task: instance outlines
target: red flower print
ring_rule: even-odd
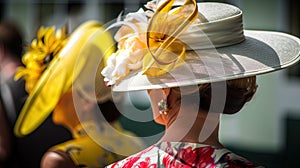
[[[226,159],[229,167],[227,168],[250,168],[255,167],[257,166],[253,163],[247,160],[240,158],[230,158],[229,154],[228,156],[227,154]]]
[[[168,166],[166,165],[171,165],[172,157],[169,155],[167,155],[163,158],[162,163],[163,161],[163,165]]]
[[[169,142],[167,142],[167,147],[165,149],[165,153],[166,151],[169,155],[173,156],[174,155],[173,150],[171,146],[171,143]]]
[[[146,156],[145,161],[139,162],[137,166],[137,168],[156,168],[156,164],[155,163],[151,164],[150,159],[151,158],[147,157]]]
[[[138,160],[140,159],[139,155],[138,157],[134,157],[128,158],[126,159],[126,163],[121,167],[123,168],[132,168],[133,164]],[[117,162],[113,164],[112,167],[113,168],[119,168],[119,162]]]
[[[154,146],[150,146],[150,147],[131,157],[129,157],[124,160],[122,160],[111,165],[113,166],[110,167],[115,168],[132,168],[134,164],[138,162],[137,168],[156,168],[156,165],[154,164],[150,164],[150,158],[148,157],[145,158],[145,161],[137,162],[139,161],[138,160],[142,158],[142,154],[143,155],[149,151],[154,148]]]
[[[163,160],[163,164],[164,164],[166,168],[189,168],[194,167],[198,168],[207,167],[214,167],[214,160],[212,157],[213,152],[214,154],[214,149],[208,146],[209,147],[204,147],[192,149],[192,147],[189,147],[180,149],[173,159],[169,156],[164,157]]]

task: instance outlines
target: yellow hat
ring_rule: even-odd
[[[103,82],[103,78],[98,75],[104,65],[106,59],[114,50],[114,44],[111,36],[101,26],[97,21],[88,21],[80,25],[68,38],[64,28],[55,32],[55,28],[40,28],[37,39],[33,40],[32,44],[28,51],[23,57],[23,62],[26,66],[19,69],[16,74],[16,78],[24,77],[26,84],[26,90],[30,93],[17,120],[14,130],[17,136],[23,136],[28,134],[35,130],[49,115],[55,107],[62,95],[66,92],[73,86],[77,87],[85,96],[91,96],[90,91],[86,89],[88,84],[96,85],[94,92],[98,102],[106,101],[110,96],[110,89],[106,87]],[[90,74],[95,74],[94,76]]]

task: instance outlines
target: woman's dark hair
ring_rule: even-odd
[[[256,91],[257,87],[256,80],[256,76],[251,76],[253,77],[249,77],[238,79],[230,80],[226,81],[226,98],[223,113],[228,114],[233,114],[241,110],[241,109],[245,104],[246,103],[251,100]],[[206,84],[202,84],[198,86],[199,93],[200,99],[199,108],[203,109],[207,111],[209,110],[211,104],[212,96],[212,90],[211,85],[212,84],[208,83]],[[180,97],[180,95],[177,96],[179,100],[186,99],[190,99],[194,97],[190,94],[198,94],[197,92],[193,92],[193,93],[186,95],[182,95],[182,97]],[[172,88],[172,93],[176,94],[180,94],[180,89],[181,88],[177,87],[176,88]],[[192,100],[188,100],[184,102],[195,102]],[[214,85],[214,87],[218,87],[218,85]]]
[[[106,121],[111,122],[112,122],[118,119],[121,115],[121,114],[115,105],[114,102],[113,102],[109,100],[109,101],[99,104],[98,105],[103,115],[106,120]]]
[[[228,114],[233,114],[241,110],[244,105],[249,101],[251,100],[257,89],[256,78],[254,75],[253,77],[249,77],[245,78],[230,80],[226,81],[226,87],[227,85],[226,94],[226,98],[225,105],[223,113]],[[202,89],[199,90],[200,96],[200,108],[205,109],[203,110],[208,110],[210,106],[212,97],[211,96],[211,84],[208,85]]]
[[[21,59],[23,52],[23,38],[22,34],[20,30],[15,23],[14,23],[10,21],[1,21],[0,26],[0,45],[2,45],[5,49],[8,52],[13,54],[11,55],[17,58],[17,59],[21,60]]]

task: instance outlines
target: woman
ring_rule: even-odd
[[[197,3],[192,0],[184,1],[165,1],[160,4],[156,1],[152,1],[146,5],[147,11],[140,10],[135,13],[128,14],[123,22],[115,25],[124,24],[119,30],[115,37],[118,42],[118,50],[109,58],[107,67],[104,68],[102,72],[108,85],[113,85],[113,91],[147,90],[150,97],[155,122],[165,125],[165,133],[159,142],[142,151],[123,160],[106,167],[203,167],[257,167],[257,165],[230,151],[221,144],[218,137],[220,113],[231,114],[238,112],[253,96],[256,91],[256,75],[281,69],[294,64],[299,61],[299,52],[300,40],[290,35],[281,33],[243,30],[242,24],[242,12],[237,8],[228,4],[216,3]]]
[[[29,134],[37,128],[53,110],[52,118],[54,123],[66,127],[73,134],[73,139],[50,148],[45,154],[41,162],[41,167],[65,167],[101,167],[124,157],[115,152],[118,149],[124,150],[130,153],[134,153],[143,147],[141,140],[131,141],[121,139],[116,135],[107,131],[110,125],[120,132],[131,135],[132,133],[126,131],[118,124],[117,120],[120,115],[119,112],[112,102],[110,89],[105,87],[103,80],[95,80],[95,75],[100,72],[104,65],[102,59],[105,60],[109,53],[113,52],[113,43],[109,34],[105,32],[99,23],[95,21],[87,21],[79,26],[71,35],[67,35],[65,27],[55,32],[55,27],[40,28],[35,39],[23,57],[23,62],[25,66],[17,70],[16,78],[24,77],[26,84],[26,90],[30,93],[28,97],[17,121],[15,127],[15,134],[21,137]],[[103,114],[102,120],[95,120],[99,116],[102,110]],[[112,113],[107,113],[103,111],[109,111]]]
[[[142,148],[143,146],[141,142],[137,141],[120,140],[119,136],[109,131],[109,126],[111,126],[118,131],[128,135],[134,136],[133,134],[123,129],[117,120],[120,116],[119,112],[112,101],[109,100],[101,104],[97,104],[94,102],[86,99],[80,95],[78,91],[72,91],[70,90],[62,96],[54,110],[52,118],[55,123],[63,126],[71,131],[74,139],[54,146],[47,151],[43,157],[41,163],[41,167],[45,168],[70,167],[93,167],[91,166],[103,167],[113,161],[121,159],[125,157],[116,152],[116,150],[125,150],[129,153],[133,153]],[[103,113],[103,117],[99,116],[99,108]],[[102,139],[97,141],[96,138]],[[111,143],[104,143],[109,141]]]
[[[0,24],[0,86],[0,126],[0,167],[20,167],[25,165],[27,167],[39,167],[40,163],[39,161],[47,149],[55,144],[65,141],[71,138],[70,133],[64,128],[53,123],[49,116],[34,133],[29,136],[23,137],[15,137],[13,134],[13,127],[25,101],[28,95],[25,89],[25,84],[24,80],[15,81],[14,78],[15,73],[18,67],[22,66],[22,57],[24,49],[24,44],[23,35],[17,23],[11,20],[2,20]],[[46,133],[49,129],[56,134]],[[32,149],[36,149],[30,152],[30,157],[27,151]],[[42,142],[40,137],[44,137]]]
[[[7,163],[11,156],[13,152],[12,136],[10,127],[14,120],[14,116],[18,111],[22,103],[18,98],[27,96],[20,90],[16,91],[10,91],[10,87],[12,88],[22,86],[22,82],[15,82],[11,79],[13,76],[17,67],[21,65],[21,61],[20,59],[23,50],[22,46],[23,38],[22,34],[19,29],[14,22],[8,21],[1,21],[0,24],[0,167],[3,167],[4,163]]]

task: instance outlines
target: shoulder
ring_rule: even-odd
[[[248,160],[247,159],[232,152],[229,152],[222,156],[218,162],[219,165],[222,165],[222,167],[226,167],[227,166],[237,168],[244,168],[242,167],[253,168],[262,167],[264,166],[260,166],[253,162]]]
[[[41,161],[41,168],[45,167],[50,168],[60,168],[75,167],[75,165],[71,158],[64,152],[58,150],[56,151],[50,151],[45,153]]]
[[[124,156],[119,155],[110,150],[109,149],[102,146],[88,136],[83,136],[65,142],[60,144],[56,145],[49,149],[49,151],[61,151],[71,159],[77,167],[83,166],[88,167],[103,167],[116,161],[124,158]]]
[[[151,167],[151,165],[156,165],[157,161],[157,156],[155,153],[157,152],[155,146],[153,145],[149,147],[140,152],[139,152],[124,159],[116,162],[112,164],[107,166],[106,168],[127,168],[145,166]]]
[[[104,149],[89,137],[87,136],[69,140],[62,143],[56,145],[50,148],[49,151],[60,151],[69,155],[70,156],[74,157],[78,157],[83,154],[92,155],[100,153],[103,154],[105,153],[105,149]]]

